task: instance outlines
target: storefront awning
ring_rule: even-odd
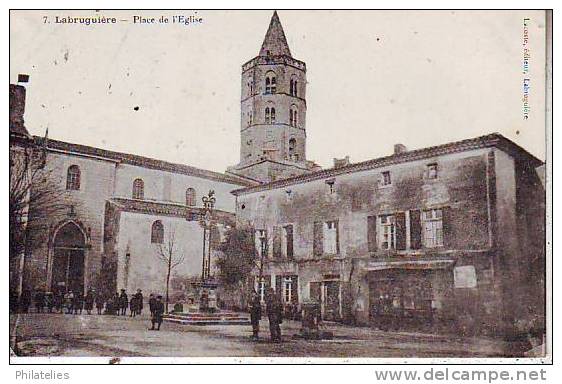
[[[455,262],[455,260],[448,260],[415,260],[393,261],[368,261],[362,268],[366,271],[375,271],[393,269],[422,270],[426,270],[445,269],[452,266]]]

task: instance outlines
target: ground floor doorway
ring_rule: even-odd
[[[51,291],[63,291],[84,292],[85,262],[85,236],[79,227],[74,222],[69,222],[59,229],[56,234],[53,244],[51,275]]]

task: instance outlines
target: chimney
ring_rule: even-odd
[[[19,74],[18,77],[18,84],[10,84],[9,91],[10,133],[27,134],[24,124],[24,118],[26,98],[26,88],[20,83],[27,83],[29,80],[29,75]]]
[[[394,154],[400,154],[406,152],[407,152],[407,147],[404,145],[399,143],[394,145]]]
[[[350,164],[350,159],[349,155],[341,159],[333,158],[334,167],[335,169],[339,168],[344,167]]]

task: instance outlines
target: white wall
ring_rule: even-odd
[[[201,272],[202,254],[202,244],[203,230],[197,221],[188,222],[183,218],[168,217],[126,212],[122,212],[119,225],[118,246],[118,268],[117,283],[118,289],[125,288],[128,292],[132,292],[139,288],[147,295],[151,293],[165,293],[166,265],[157,258],[159,246],[151,243],[151,229],[154,221],[161,220],[164,226],[164,245],[166,245],[171,231],[175,231],[175,255],[185,255],[185,261],[172,271],[180,275],[199,276]],[[126,277],[126,253],[130,253],[128,272]]]

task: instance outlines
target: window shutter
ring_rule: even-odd
[[[254,275],[250,275],[248,278],[248,285],[251,291],[256,290],[257,292],[256,281],[256,277]]]
[[[454,236],[451,224],[451,207],[442,207],[442,218],[443,238],[444,246],[447,248],[454,248]]]
[[[411,249],[421,249],[422,245],[421,237],[422,233],[421,218],[421,210],[410,210],[410,245]]]
[[[368,216],[367,219],[367,233],[368,249],[371,253],[372,252],[376,251],[377,247],[377,216]]]
[[[299,300],[298,299],[298,276],[296,275],[292,275],[291,277],[292,281],[291,294],[291,299],[292,303],[297,304],[298,304]]]
[[[280,227],[274,227],[273,230],[273,257],[276,258],[281,258],[282,254],[281,233],[279,232],[283,229]]]
[[[396,222],[396,250],[406,250],[406,231],[405,212],[398,212],[395,214]]]
[[[275,290],[276,294],[282,294],[282,290],[283,276],[281,275],[276,275],[275,282]]]
[[[339,254],[340,252],[339,232],[339,220],[335,220],[337,221],[334,221],[336,229],[336,253]]]
[[[293,252],[293,226],[289,224],[286,228],[286,235],[287,247],[286,251],[288,259],[292,259],[294,255]]]
[[[321,256],[323,253],[323,223],[321,222],[314,222],[313,235],[313,252],[314,256]]]

